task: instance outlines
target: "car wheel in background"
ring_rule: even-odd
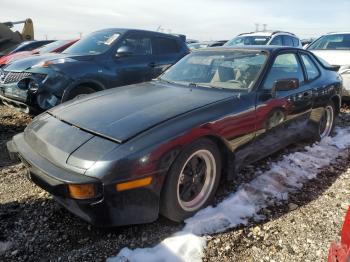
[[[90,94],[96,92],[94,89],[88,86],[83,86],[83,85],[75,88],[70,92],[67,100],[76,99],[84,96],[88,94]]]
[[[216,191],[220,181],[221,173],[221,154],[215,143],[208,139],[200,139],[186,147],[177,158],[169,170],[162,192],[161,199],[161,213],[171,220],[179,222],[191,216],[204,207],[211,201]]]

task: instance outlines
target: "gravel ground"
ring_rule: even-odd
[[[6,141],[25,128],[31,117],[4,106],[0,105],[0,261],[103,261],[108,257],[116,255],[122,247],[148,247],[156,244],[166,237],[179,230],[183,225],[173,223],[161,217],[155,222],[150,224],[109,229],[100,229],[93,227],[71,214],[54,202],[48,194],[26,179],[24,165],[10,161],[5,150]],[[325,261],[331,241],[338,240],[342,222],[349,204],[350,182],[350,153],[346,149],[335,163],[324,169],[316,179],[309,181],[302,190],[291,197],[289,202],[267,208],[261,212],[267,217],[263,222],[251,222],[248,226],[232,229],[226,232],[209,236],[204,261]],[[221,185],[215,201],[220,201],[242,182],[247,182],[254,178],[255,170],[267,168],[269,162],[278,160],[285,154],[302,149],[303,143],[289,147],[269,158],[243,169],[241,178],[234,183]],[[338,124],[350,126],[350,111],[344,108]]]

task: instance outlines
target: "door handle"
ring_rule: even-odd
[[[307,98],[311,96],[311,92],[304,92],[303,95],[304,98]]]
[[[158,65],[154,62],[151,62],[147,65],[150,67],[155,67]]]

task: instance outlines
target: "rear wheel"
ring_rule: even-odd
[[[331,101],[325,106],[324,110],[317,127],[315,131],[315,138],[316,140],[320,140],[325,137],[330,136],[333,130],[335,122],[335,118],[336,116],[334,103]]]
[[[206,206],[214,196],[220,180],[221,172],[221,155],[215,143],[208,139],[201,139],[186,147],[184,151],[179,156],[171,167],[164,185],[162,193],[161,206],[161,213],[170,219],[179,222],[191,216],[199,210]]]

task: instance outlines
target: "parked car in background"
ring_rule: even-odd
[[[208,43],[204,42],[199,42],[195,43],[191,43],[187,45],[190,50],[200,49],[202,48],[206,48],[208,47]]]
[[[229,40],[216,40],[218,41],[213,41],[207,46],[210,47],[215,47],[222,46]]]
[[[64,103],[35,118],[22,133],[17,135],[7,145],[11,156],[19,155],[27,167],[32,181],[53,195],[56,200],[76,215],[93,224],[101,226],[112,226],[150,222],[156,220],[160,213],[174,221],[183,221],[211,202],[221,179],[234,179],[241,167],[265,157],[282,148],[301,139],[320,139],[329,135],[334,125],[334,120],[340,109],[341,81],[337,73],[326,67],[310,52],[294,48],[269,46],[251,48],[210,48],[193,52],[182,59],[155,80],[104,91]]]
[[[58,40],[31,51],[22,51],[14,53],[4,56],[0,58],[0,68],[3,67],[8,64],[22,58],[28,57],[32,55],[39,55],[49,53],[60,53],[73,44],[79,40],[77,39],[73,40]]]
[[[14,62],[5,67],[0,78],[0,97],[5,104],[16,106],[27,112],[31,108],[46,110],[56,105],[82,95],[91,93],[114,87],[148,81],[158,76],[171,65],[187,54],[189,50],[182,38],[172,35],[148,31],[116,28],[97,31],[88,35],[68,48],[60,54],[46,54],[22,59]]]
[[[216,41],[211,41],[199,42],[188,44],[188,47],[192,50],[197,49],[211,47],[215,47],[222,46],[228,41],[226,40],[220,40]]]
[[[259,32],[243,33],[224,44],[226,46],[235,46],[258,45],[269,45],[286,46],[302,48],[301,42],[298,37],[297,37],[292,33],[281,31],[275,31],[273,32]]]
[[[38,48],[42,46],[50,43],[54,41],[55,40],[34,40],[32,41],[26,41],[13,46],[11,46],[5,49],[0,51],[0,57],[18,52],[23,51],[30,51]]]
[[[312,43],[314,40],[313,38],[309,38],[307,39],[301,39],[301,43],[303,48],[306,49],[308,45]]]
[[[186,39],[186,44],[198,43],[200,41],[193,39]]]
[[[343,80],[343,88],[344,86],[343,95],[343,100],[350,100],[350,32],[339,32],[337,33],[331,33],[324,35],[317,39],[307,47],[307,49],[331,65],[339,67],[339,73]]]

